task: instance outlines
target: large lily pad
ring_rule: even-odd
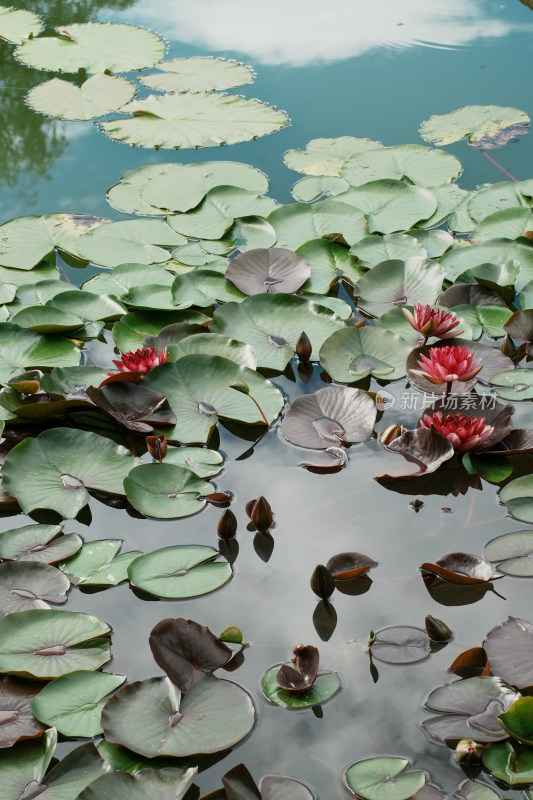
[[[339,174],[354,187],[376,180],[387,179],[400,180],[405,177],[415,184],[428,188],[451,182],[459,176],[462,170],[461,164],[455,157],[434,149],[414,144],[407,144],[370,150],[355,155],[348,159]]]
[[[171,599],[192,597],[202,595],[218,589],[232,577],[232,568],[226,560],[218,560],[220,553],[212,547],[179,545],[154,551],[138,558],[130,565],[128,572],[130,581],[133,585],[154,596]]]
[[[0,778],[4,800],[20,800],[25,794],[29,786],[32,790],[40,784],[44,777],[57,743],[57,732],[53,728],[44,733],[42,737],[33,742],[24,742],[14,745],[11,749],[0,751]]]
[[[364,274],[365,270],[358,266],[356,261],[345,246],[325,239],[312,239],[297,249],[297,253],[307,261],[311,268],[311,276],[303,288],[305,292],[311,292],[325,295],[333,284],[342,280],[354,285],[360,277]]]
[[[64,338],[40,334],[26,330],[13,323],[0,323],[0,382],[5,383],[25,369],[31,368],[75,366],[79,364],[81,353],[74,343]]]
[[[251,344],[256,353],[258,366],[282,370],[294,354],[297,342],[302,332],[306,333],[311,342],[313,352],[311,358],[316,358],[319,350],[325,340],[336,330],[345,327],[340,317],[325,307],[301,297],[266,293],[248,298],[241,303],[228,303],[218,308],[215,312],[211,330]]]
[[[42,29],[43,25],[41,19],[34,13],[30,11],[9,7],[0,7],[0,39],[17,44],[29,38],[37,35]]]
[[[8,561],[16,560],[46,563],[52,564],[74,555],[80,548],[82,544],[81,538],[76,533],[62,534],[62,525],[33,524],[5,531],[0,534],[0,559]]]
[[[124,488],[129,502],[135,508],[146,516],[161,519],[173,519],[190,515],[199,512],[206,504],[205,496],[212,492],[213,486],[200,478],[194,473],[187,469],[166,462],[162,464],[143,464],[134,468],[124,480]]]
[[[401,306],[413,305],[417,302],[424,304],[434,304],[441,291],[445,273],[444,269],[433,261],[422,257],[414,256],[404,261],[396,260],[388,260],[377,265],[359,279],[355,287],[355,291],[360,297],[358,303],[366,312],[378,317],[393,308]]]
[[[524,530],[500,535],[489,541],[484,550],[484,558],[498,565],[498,570],[507,575],[518,577],[533,577],[533,530]]]
[[[486,185],[477,192],[473,194],[468,204],[468,212],[475,221],[479,222],[495,212],[508,208],[530,207],[531,203],[531,198],[524,195],[522,191],[528,191],[527,182],[514,182],[509,181]]]
[[[333,386],[321,389],[314,393],[297,397],[291,404],[282,422],[281,431],[284,437],[291,442],[300,446],[315,449],[325,449],[332,446],[338,446],[343,442],[357,443],[368,439],[372,433],[377,414],[376,404],[364,391],[347,387]]]
[[[164,395],[159,393],[144,386],[122,381],[115,381],[98,388],[91,386],[86,388],[86,394],[95,404],[128,429],[141,433],[149,433],[153,431],[153,426],[170,425],[176,423],[176,417]]]
[[[517,291],[521,290],[533,277],[533,248],[518,241],[510,241],[506,239],[496,239],[492,241],[481,244],[452,248],[441,257],[440,264],[445,268],[447,278],[452,281],[467,270],[482,264],[491,264],[504,265],[510,268],[519,268],[519,276],[517,280]]]
[[[34,562],[15,561],[0,564],[0,616],[35,608],[49,608],[47,601],[51,603],[58,604],[66,602],[70,583],[66,577],[55,567],[47,564]]]
[[[205,92],[185,92],[160,95],[151,95],[141,100],[131,102],[120,110],[124,113],[131,113],[131,117],[99,124],[101,130],[113,140],[138,146],[176,149],[188,147],[202,147],[236,143],[272,133],[290,124],[286,113],[255,99],[246,99],[240,96]]]
[[[177,58],[160,62],[155,65],[160,72],[141,77],[141,82],[149,88],[165,92],[195,92],[204,91],[223,90],[254,82],[255,73],[251,68],[234,60],[217,57],[191,57],[189,58]]]
[[[421,724],[430,736],[443,741],[470,738],[478,742],[490,742],[505,739],[509,736],[499,723],[498,718],[500,714],[510,708],[521,695],[499,677],[474,677],[441,686],[430,693],[425,705],[430,710],[444,713],[426,720]],[[492,671],[496,671],[491,661]]]
[[[434,115],[422,123],[420,130],[423,139],[438,145],[443,146],[467,138],[470,146],[481,149],[491,149],[501,147],[518,134],[529,133],[529,116],[523,112],[513,108],[494,106],[473,105],[460,108],[447,114],[439,115]]]
[[[33,38],[27,40],[16,48],[16,57],[25,64],[34,68],[53,71],[74,72],[83,69],[90,73],[123,72],[150,67],[164,55],[165,47],[163,40],[154,33],[146,29],[124,24],[91,22],[72,24],[59,30],[59,36]]]
[[[296,182],[291,189],[292,196],[298,201],[311,202],[324,196],[329,197],[335,196],[349,189],[349,183],[340,177],[330,176],[313,176],[309,175]]]
[[[61,119],[80,120],[87,120],[102,116],[114,111],[132,99],[135,93],[135,86],[124,78],[102,74],[95,74],[78,87],[65,80],[54,78],[31,89],[27,96],[26,101],[33,109],[43,114]]]
[[[513,787],[531,783],[533,779],[533,754],[530,747],[525,747],[507,741],[492,744],[482,752],[483,764],[493,777]]]
[[[501,724],[509,735],[513,738],[525,744],[533,745],[533,697],[524,697],[517,700],[507,711],[500,715],[499,720]]]
[[[5,673],[40,679],[52,679],[79,669],[96,670],[110,659],[109,626],[92,616],[76,612],[37,609],[19,612],[0,619],[0,670]]]
[[[337,331],[327,338],[320,349],[320,362],[334,380],[349,383],[359,380],[369,375],[379,379],[393,380],[405,376],[405,361],[411,350],[410,345],[400,336],[387,330],[373,326],[366,326],[362,328],[346,328]]]
[[[0,748],[10,748],[18,741],[24,739],[30,739],[42,736],[45,726],[34,717],[29,702],[41,691],[43,684],[21,680],[15,678],[3,677],[0,681],[0,713],[2,717],[2,725],[0,729]]]
[[[91,432],[62,428],[44,431],[36,438],[28,438],[19,443],[9,454],[3,467],[3,480],[5,488],[14,495],[25,512],[40,508],[50,508],[67,518],[73,518],[89,500],[88,488],[107,493],[124,495],[123,481],[128,472],[141,461],[131,456],[127,449]]]
[[[164,328],[170,325],[179,325],[184,337],[189,335],[200,326],[204,326],[211,320],[206,315],[196,311],[177,311],[133,311],[123,316],[113,327],[113,338],[118,349],[123,353],[144,348],[144,338],[157,335]]]
[[[425,785],[426,775],[423,771],[406,769],[410,766],[408,759],[386,756],[361,760],[348,768],[345,774],[346,785],[353,794],[366,800],[406,800],[414,795]]]
[[[350,245],[361,240],[368,232],[365,220],[362,212],[336,200],[327,199],[310,205],[306,203],[294,203],[278,208],[270,214],[268,220],[275,230],[278,244],[280,246],[295,250],[308,241],[326,236],[344,239]]]
[[[140,555],[140,551],[132,551],[118,555],[123,543],[121,539],[105,539],[86,542],[78,552],[72,557],[57,566],[66,574],[73,585],[88,586],[107,586],[116,585],[121,582],[128,579],[128,568],[132,561]]]
[[[524,236],[533,229],[533,213],[530,208],[506,208],[506,209],[494,212],[483,219],[472,231],[470,239],[473,245],[485,243],[498,238],[504,238],[512,240],[517,239]]]
[[[154,678],[133,683],[119,690],[107,703],[102,713],[102,726],[107,741],[121,744],[136,752],[149,757],[166,755],[178,757],[199,754],[215,753],[231,747],[243,739],[251,730],[255,721],[255,710],[251,697],[236,684],[207,675],[196,683],[185,696],[166,678]]]
[[[510,514],[517,519],[526,522],[533,522],[533,475],[525,475],[508,482],[501,490],[499,496],[500,502],[506,505]]]
[[[216,451],[210,449],[198,447],[170,447],[165,456],[165,463],[177,465],[193,472],[200,478],[207,478],[216,475],[222,468],[224,461],[222,454]]]
[[[311,686],[307,689],[296,691],[292,691],[281,687],[275,678],[283,664],[277,664],[266,671],[261,678],[261,689],[266,698],[273,704],[289,709],[296,709],[307,708],[325,703],[339,692],[341,685],[340,676],[335,672],[320,672]]]
[[[70,751],[67,755],[48,772],[42,783],[42,792],[37,796],[43,800],[76,800],[81,792],[94,781],[110,770],[110,765],[100,757],[93,743],[87,743]]]
[[[483,645],[488,657],[492,672],[500,676],[509,683],[520,688],[533,685],[533,624],[525,619],[509,616],[508,620],[491,630]]]
[[[430,641],[427,632],[421,629],[410,626],[394,626],[378,631],[371,644],[370,649],[372,657],[383,662],[398,664],[404,664],[417,662],[426,659],[430,653]]]
[[[135,774],[119,771],[110,772],[98,778],[83,790],[76,800],[108,800],[111,796],[115,800],[145,800],[149,797],[153,800],[182,800],[194,781],[197,771],[197,767],[191,767],[185,770],[169,767],[163,768],[145,768]]]
[[[416,186],[411,186],[399,180],[380,180],[367,183],[360,187],[336,195],[336,200],[349,204],[360,210],[365,216],[370,233],[379,232],[385,234],[411,229],[418,221],[428,219],[435,211],[437,207],[437,200],[429,190]]]
[[[82,256],[96,264],[108,267],[113,267],[126,263],[155,264],[170,260],[170,253],[161,246],[177,246],[185,243],[185,239],[173,230],[163,220],[126,220],[99,227],[81,237],[77,243],[77,249]]]
[[[255,370],[257,366],[257,359],[252,346],[218,333],[206,333],[199,336],[194,334],[184,338],[180,336],[177,342],[173,343],[173,330],[171,326],[161,331],[153,345],[160,349],[166,345],[170,361],[176,361],[185,356],[194,354],[219,356],[229,360],[238,365]]]
[[[383,145],[379,142],[363,138],[346,136],[337,138],[320,138],[309,141],[304,150],[290,150],[285,153],[284,162],[289,168],[304,174],[314,176],[338,176],[342,167],[348,159],[357,154],[372,150],[382,149]]]
[[[288,294],[296,291],[310,278],[311,272],[310,266],[304,258],[283,248],[260,248],[247,251],[232,259],[226,271],[226,279],[232,282],[241,291],[248,295],[254,295],[267,292]]]
[[[158,283],[170,286],[175,276],[163,266],[152,266],[141,264],[132,263],[130,264],[122,264],[114,268],[109,272],[101,272],[95,275],[82,285],[82,290],[100,295],[105,294],[120,298],[127,293],[131,287]],[[172,262],[166,264],[171,267]]]

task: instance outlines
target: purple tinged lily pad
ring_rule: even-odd
[[[431,737],[443,741],[467,738],[480,742],[491,742],[505,739],[509,736],[499,723],[498,716],[509,708],[521,695],[499,677],[475,677],[447,684],[436,689],[429,695],[425,705],[426,709],[443,713],[424,721],[421,725]]]
[[[193,767],[183,770],[171,767],[164,768],[145,768],[134,774],[117,770],[102,775],[88,785],[79,796],[79,800],[126,800],[173,800],[182,800],[192,784],[197,773],[197,768]]]
[[[319,652],[317,648],[311,645],[299,645],[294,650],[294,660],[296,669],[287,664],[281,665],[276,675],[276,681],[281,688],[286,690],[299,692],[309,689],[315,681],[317,676],[319,663]]]
[[[503,574],[494,569],[491,563],[476,555],[462,552],[452,552],[437,560],[435,564],[424,562],[420,568],[423,574],[430,573],[448,582],[466,585],[471,585],[488,582],[503,577]]]
[[[45,684],[4,677],[0,681],[0,748],[9,748],[19,740],[40,737],[47,727],[38,721],[31,711],[30,702],[41,690]]]
[[[441,465],[453,457],[454,451],[452,444],[432,428],[417,428],[413,430],[408,430],[394,440],[387,446],[387,450],[401,454],[408,461],[417,465],[418,469],[414,472],[380,476],[378,479],[399,480],[429,474],[436,471]]]
[[[374,401],[363,391],[349,387],[333,386],[318,390],[313,394],[297,397],[290,406],[282,422],[281,431],[284,437],[293,444],[312,449],[325,449],[340,445],[344,442],[356,443],[365,441],[372,433],[377,414],[377,410]]]
[[[348,458],[346,452],[342,447],[328,447],[312,458],[312,460],[299,462],[298,466],[301,466],[315,471],[332,470],[338,470],[346,465]]]
[[[167,425],[172,425],[176,423],[176,416],[164,395],[144,386],[129,382],[116,381],[103,385],[100,389],[91,386],[86,389],[87,396],[99,407],[127,428],[142,433],[151,433],[154,426]]]
[[[0,617],[16,612],[32,609],[49,609],[47,602],[59,604],[66,602],[68,592],[70,588],[70,582],[66,575],[54,566],[37,562],[15,561],[0,563]]]
[[[76,533],[62,534],[62,525],[33,524],[11,529],[0,534],[0,559],[7,561],[29,561],[49,564],[58,562],[75,554],[82,546],[82,539]]]
[[[344,552],[332,556],[328,561],[326,566],[336,581],[350,580],[366,573],[372,568],[377,566],[377,563],[370,557],[358,552]]]
[[[533,530],[524,530],[501,535],[489,541],[484,550],[484,557],[490,561],[498,564],[498,569],[505,574],[517,577],[533,577]]]
[[[499,294],[491,289],[477,283],[469,284],[458,283],[451,286],[442,293],[437,299],[437,305],[452,309],[457,306],[462,305],[468,305],[476,307],[487,304],[507,306]]]
[[[503,326],[504,330],[512,337],[521,341],[529,342],[533,342],[533,309],[528,309],[526,310],[520,310],[513,313],[509,320]]]
[[[521,688],[533,686],[533,624],[525,619],[509,616],[507,621],[491,630],[483,644],[493,673],[500,676],[511,685]]]
[[[423,660],[430,655],[430,640],[426,631],[412,626],[392,626],[377,632],[376,637],[370,648],[372,657],[376,659],[387,663],[400,664],[414,663]]]
[[[267,292],[289,294],[297,291],[311,276],[311,268],[308,262],[302,257],[287,249],[274,247],[275,248],[258,248],[242,253],[231,261],[226,271],[226,279],[230,281],[242,292],[248,295],[254,295]]]
[[[232,650],[212,633],[207,626],[203,626],[194,621],[181,618],[167,618],[157,623],[150,633],[149,642],[155,661],[166,673],[170,679],[183,693],[187,693],[197,681],[227,663],[233,656]]]

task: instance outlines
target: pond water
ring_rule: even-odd
[[[275,424],[248,458],[239,458],[254,443],[230,426],[220,425],[218,447],[226,459],[222,474],[213,479],[219,489],[233,492],[232,508],[238,519],[238,553],[231,582],[217,592],[186,601],[159,601],[134,593],[127,582],[100,592],[72,589],[65,609],[93,614],[113,627],[113,660],[105,669],[137,680],[161,673],[148,649],[148,634],[157,621],[169,616],[191,618],[218,633],[229,624],[240,626],[249,647],[242,667],[230,676],[253,694],[258,712],[258,724],[247,740],[197,777],[201,795],[219,787],[221,774],[243,760],[255,776],[284,773],[308,783],[322,800],[346,797],[341,772],[356,760],[380,754],[402,755],[430,773],[431,781],[450,794],[464,777],[450,750],[429,739],[418,724],[428,715],[421,708],[430,690],[449,680],[448,666],[464,649],[480,645],[487,633],[509,615],[531,618],[531,582],[509,576],[495,586],[505,599],[490,591],[478,602],[460,605],[438,603],[425,588],[418,567],[454,550],[479,554],[494,536],[528,527],[510,517],[497,498],[497,487],[479,479],[455,496],[435,482],[427,491],[414,481],[389,491],[372,478],[398,467],[399,456],[385,455],[376,438],[350,448],[348,466],[336,474],[315,474],[298,466],[302,451],[283,440]],[[104,193],[128,170],[146,164],[229,159],[253,165],[270,176],[270,195],[282,203],[291,201],[290,188],[300,176],[283,165],[283,153],[318,137],[355,136],[381,140],[387,145],[421,141],[417,130],[424,119],[468,104],[491,104],[531,110],[531,80],[525,65],[533,31],[533,11],[519,1],[455,0],[445,3],[342,0],[310,0],[304,5],[273,0],[263,9],[244,0],[153,0],[80,3],[19,2],[17,6],[40,11],[50,25],[76,21],[126,22],[152,28],[167,39],[170,57],[217,55],[244,61],[257,71],[255,83],[237,91],[286,109],[292,124],[274,135],[222,148],[174,151],[133,148],[108,140],[89,122],[61,122],[38,115],[21,103],[24,91],[35,83],[31,69],[15,63],[2,47],[2,131],[0,135],[0,217],[2,222],[21,215],[69,211],[118,219],[124,217],[107,204]],[[195,543],[217,547],[216,525],[222,511],[210,505],[198,515],[171,521],[140,519],[92,500],[90,525],[67,522],[65,532],[76,531],[86,539],[123,538],[123,552]],[[297,643],[318,645],[322,667],[340,672],[343,690],[316,715],[310,710],[291,712],[270,705],[260,693],[260,677],[269,666],[287,660]],[[334,592],[337,626],[328,641],[322,641],[312,621],[317,599],[308,585],[313,569],[336,553],[351,550],[369,554],[378,564],[367,592],[356,597]],[[443,619],[455,633],[452,641],[425,661],[405,666],[376,663],[380,677],[371,674],[366,648],[369,632],[393,625],[423,626],[426,613]],[[446,148],[463,164],[462,188],[506,179],[492,163],[462,141]],[[266,495],[276,516],[271,555],[246,527],[245,502]],[[490,152],[518,180],[528,179],[533,158],[533,137],[521,136],[501,150]],[[289,400],[325,387],[318,365],[307,383],[299,377],[295,371],[271,378]],[[395,421],[412,427],[419,414],[402,406],[405,379],[389,386],[397,400],[375,427],[378,432]],[[110,364],[113,343],[92,342],[88,349],[98,365]],[[532,423],[529,404],[521,404],[514,423],[526,427]],[[1,519],[2,531],[30,521],[24,515]],[[70,279],[80,282],[79,271],[69,270]],[[65,741],[58,752],[66,753],[73,745]],[[418,511],[411,506],[416,498],[424,503]]]

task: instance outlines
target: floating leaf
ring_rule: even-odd
[[[57,566],[66,574],[73,585],[102,586],[116,585],[121,582],[128,579],[128,568],[131,562],[140,555],[140,551],[133,551],[118,555],[123,543],[120,539],[106,539],[86,542],[78,552],[72,557]]]
[[[405,361],[411,350],[410,345],[398,335],[376,326],[367,326],[360,328],[344,328],[333,333],[325,340],[320,349],[320,362],[334,380],[349,383],[360,380],[370,375],[378,379],[394,380],[405,375]]]
[[[266,216],[278,206],[276,201],[263,195],[239,187],[227,186],[216,186],[210,189],[200,204],[192,210],[185,213],[175,214],[167,218],[168,225],[174,230],[185,236],[204,239],[217,239],[223,236],[231,227],[237,218],[255,214],[261,216]],[[179,258],[179,250],[174,252],[174,256]]]
[[[47,336],[25,330],[17,325],[5,322],[0,324],[0,382],[6,383],[20,373],[22,369],[46,367],[59,367],[74,366],[78,364],[80,359],[80,352],[74,343],[62,337]]]
[[[165,672],[176,687],[185,694],[202,678],[227,663],[232,658],[233,652],[210,631],[207,626],[202,626],[194,621],[181,618],[168,618],[157,623],[150,633],[149,642],[155,661]]]
[[[31,742],[24,742],[14,745],[11,749],[0,752],[0,779],[5,800],[20,800],[24,795],[28,786],[34,788],[42,782],[57,743],[57,732],[53,729],[49,729],[38,739]]]
[[[528,208],[508,208],[491,214],[483,219],[473,230],[470,238],[473,245],[490,242],[492,240],[500,238],[506,238],[512,240],[527,235],[527,232],[533,230],[533,212]]]
[[[325,239],[314,239],[307,242],[298,248],[297,254],[303,257],[309,264],[311,268],[311,275],[304,287],[304,292],[313,292],[319,294],[326,294],[332,285],[342,280],[354,285],[360,277],[364,274],[365,270],[358,266],[356,261],[345,246]]]
[[[255,709],[251,698],[242,688],[231,682],[207,675],[192,687],[185,697],[167,678],[156,678],[135,682],[119,690],[107,703],[103,711],[101,720],[106,740],[112,743],[121,744],[136,752],[149,757],[164,755],[178,757],[199,754],[215,753],[232,747],[244,738],[255,725]]]
[[[355,552],[343,552],[331,557],[327,562],[326,567],[332,575],[335,581],[345,581],[360,577],[378,564],[369,557],[361,553]]]
[[[34,717],[30,705],[31,699],[41,691],[43,684],[21,680],[15,678],[3,677],[0,681],[0,713],[2,720],[2,725],[0,729],[0,748],[10,748],[18,741],[24,739],[31,739],[42,736],[46,727]],[[0,763],[0,775],[1,773],[1,761]]]
[[[499,496],[500,502],[506,505],[510,514],[517,519],[526,522],[533,522],[533,475],[526,475],[510,481],[500,491]]]
[[[254,295],[268,292],[289,294],[296,291],[310,278],[311,272],[310,266],[304,258],[283,248],[258,248],[243,253],[231,260],[226,273],[226,279],[232,282],[239,289],[247,295]]]
[[[431,737],[444,741],[471,738],[478,742],[492,742],[507,738],[507,734],[498,722],[498,716],[511,706],[521,696],[499,677],[475,677],[443,685],[431,692],[425,704],[427,709],[445,713],[423,721],[422,726]]]
[[[533,625],[527,620],[509,616],[507,621],[492,629],[483,643],[483,647],[486,651],[493,673],[500,676],[512,685],[520,688],[533,685]]]
[[[264,673],[261,680],[261,688],[266,698],[273,704],[290,709],[307,708],[325,703],[339,691],[341,686],[340,679],[336,672],[322,672],[318,674],[312,686],[305,690],[296,692],[281,688],[277,682],[276,677],[282,664],[277,664]]]
[[[89,488],[112,494],[124,495],[123,481],[128,472],[141,461],[132,457],[127,449],[95,433],[65,428],[57,428],[42,432],[37,438],[28,438],[19,443],[9,454],[3,468],[3,479],[5,487],[16,496],[21,507],[26,513],[39,508],[50,508],[67,518],[73,518],[89,500]]]
[[[160,62],[154,66],[161,72],[141,77],[141,83],[149,88],[165,92],[196,92],[203,91],[224,90],[253,82],[255,75],[252,69],[237,61],[218,57],[191,57],[189,58],[177,58]]]
[[[74,73],[81,69],[90,73],[123,72],[150,67],[164,55],[165,47],[163,40],[154,33],[146,29],[124,24],[91,22],[74,24],[59,30],[60,35],[28,39],[16,48],[15,55],[24,64],[39,69]]]
[[[37,524],[35,525],[28,525],[6,531],[0,534],[0,559],[8,561],[15,560],[45,563],[53,564],[71,556],[81,548],[82,541],[77,534],[62,534],[62,525]]]
[[[292,196],[298,201],[311,202],[320,198],[324,195],[330,197],[335,196],[349,189],[349,183],[339,177],[331,176],[309,176],[300,180],[292,186],[291,191]]]
[[[484,550],[484,556],[487,560],[498,564],[498,570],[507,575],[518,577],[533,577],[533,531],[526,530],[501,535],[489,541]]]
[[[400,180],[379,180],[369,182],[360,187],[336,195],[336,200],[353,206],[364,214],[367,224],[369,233],[379,232],[385,234],[408,230],[421,220],[429,218],[437,208],[437,201],[430,191],[417,186],[408,185]]]
[[[199,512],[205,505],[205,498],[212,490],[212,485],[201,479],[194,473],[187,469],[166,462],[162,464],[142,464],[134,468],[124,480],[124,487],[128,500],[134,508],[147,516],[162,519],[173,519],[190,515]]]
[[[336,138],[321,138],[310,141],[306,146],[305,150],[290,150],[285,153],[284,162],[289,168],[304,174],[314,176],[338,176],[343,165],[348,159],[357,154],[371,150],[383,149],[383,145],[379,142],[367,139],[348,136]]]
[[[0,38],[11,43],[18,44],[29,38],[37,35],[42,30],[43,26],[40,18],[34,12],[8,7],[0,7]]]
[[[0,564],[0,616],[35,608],[49,608],[47,602],[58,604],[66,602],[70,583],[66,577],[55,567],[43,563],[33,562],[15,561]]]
[[[0,619],[0,670],[6,673],[40,679],[51,679],[79,669],[98,669],[110,659],[109,626],[92,616],[76,612],[37,609],[19,612]]]
[[[451,182],[459,176],[462,170],[460,163],[455,157],[443,152],[415,144],[407,144],[370,150],[355,155],[348,159],[339,174],[354,187],[377,180],[386,179],[400,180],[405,177],[415,184],[428,188]]]
[[[519,268],[519,276],[516,282],[518,292],[533,278],[533,248],[518,241],[511,242],[506,239],[497,239],[493,241],[481,244],[453,248],[444,254],[440,260],[441,266],[445,268],[447,278],[452,281],[467,270],[477,267],[483,264],[496,264],[511,270]]]
[[[508,208],[527,207],[531,205],[530,198],[526,199],[525,195],[521,192],[527,191],[527,182],[514,182],[508,181],[487,185],[473,194],[468,204],[468,212],[477,223],[494,212]]]
[[[277,208],[269,216],[268,220],[275,230],[278,244],[291,250],[295,250],[310,240],[318,239],[327,236],[331,238],[343,239],[349,244],[354,244],[367,235],[367,229],[363,214],[359,211],[344,203],[328,199],[309,205],[305,203],[294,203]]]
[[[159,800],[182,800],[191,786],[196,776],[197,768],[193,767],[184,770],[168,767],[158,769],[154,768],[145,768],[135,774],[119,771],[114,771],[104,775],[91,782],[79,796],[79,800],[108,800],[111,796],[115,800],[144,800],[148,797]]]
[[[170,260],[170,253],[161,246],[177,246],[184,243],[184,238],[173,230],[162,220],[128,220],[116,222],[95,229],[86,234],[78,240],[77,245],[78,250],[81,255],[96,264],[108,267],[113,267],[125,263],[152,264],[164,262]]]
[[[135,86],[124,78],[102,74],[95,74],[79,87],[67,81],[55,78],[38,85],[31,89],[27,96],[26,101],[30,107],[42,114],[62,119],[79,120],[87,120],[102,116],[116,110],[132,99],[135,93]]]
[[[421,257],[413,256],[404,261],[390,260],[377,265],[359,279],[355,287],[355,292],[360,296],[358,304],[366,312],[375,316],[380,316],[392,308],[404,306],[411,306],[418,302],[424,304],[434,304],[441,291],[445,273],[441,266],[430,260]]]
[[[124,683],[126,677],[95,671],[77,670],[58,678],[45,686],[31,702],[31,708],[37,719],[56,729],[66,737],[92,737],[101,733],[100,716],[105,702],[104,698]]]
[[[372,433],[377,413],[376,405],[367,394],[360,390],[347,387],[334,386],[321,389],[313,394],[297,397],[291,404],[282,422],[281,431],[284,437],[289,441],[300,446],[315,449],[325,449],[333,445],[338,446],[344,442],[355,443],[367,440]]]
[[[409,626],[392,626],[378,631],[370,646],[370,651],[374,659],[388,663],[401,664],[412,663],[423,660],[430,655],[430,644],[428,635],[425,630]]]
[[[137,558],[130,566],[128,571],[130,582],[142,590],[158,597],[172,599],[199,596],[218,589],[232,577],[232,569],[229,563],[224,560],[216,561],[220,556],[219,552],[210,547],[181,545],[157,550]]]
[[[276,681],[281,688],[288,691],[299,692],[307,691],[315,682],[317,677],[319,661],[319,652],[317,648],[311,645],[299,645],[294,650],[294,660],[296,668],[286,664],[281,665],[276,675]]]
[[[515,701],[509,709],[499,716],[499,720],[504,729],[512,738],[516,739],[525,744],[533,744],[533,697],[524,697]]]
[[[366,800],[406,800],[416,794],[424,785],[427,777],[423,771],[406,769],[410,766],[409,760],[395,757],[378,757],[359,761],[349,767],[345,774],[345,781],[349,790],[355,795]]]
[[[240,96],[205,92],[185,92],[160,95],[151,95],[141,100],[131,102],[121,109],[121,113],[130,113],[132,117],[99,124],[101,130],[113,140],[145,147],[168,148],[202,147],[236,143],[272,133],[290,124],[286,113],[255,99],[246,99]]]
[[[519,786],[523,784],[530,784],[533,780],[533,754],[530,747],[525,747],[506,741],[508,742],[498,742],[483,750],[482,756],[483,764],[493,777],[511,786]]]
[[[184,338],[209,322],[209,317],[197,311],[146,311],[142,312],[134,311],[123,316],[113,327],[113,339],[118,349],[123,353],[144,348],[145,338],[157,335],[164,328],[170,325],[176,325],[181,334],[181,338]]]
[[[74,800],[87,786],[110,770],[110,765],[100,757],[96,748],[93,743],[87,743],[70,751],[59,763],[48,772],[43,783],[44,790],[41,795],[41,800]]]
[[[182,448],[170,447],[165,457],[165,463],[169,464],[173,464],[191,471],[200,478],[207,478],[215,475],[221,471],[224,462],[224,458],[219,452],[205,448],[195,447],[180,447]]]
[[[117,381],[105,385],[98,389],[93,386],[88,387],[86,391],[87,396],[99,407],[127,428],[140,433],[150,433],[154,426],[169,425],[175,424],[176,417],[164,395],[154,391],[142,385],[127,382]]]
[[[420,568],[423,574],[430,573],[448,582],[466,585],[471,585],[494,580],[503,577],[501,573],[495,570],[489,562],[473,554],[458,552],[453,552],[442,557],[433,564],[426,562],[422,564]]]
[[[518,134],[529,133],[529,118],[527,114],[516,109],[494,106],[473,105],[460,108],[447,114],[439,115],[434,115],[422,123],[420,130],[421,135],[424,140],[442,146],[467,138],[470,146],[481,149],[490,149],[502,147]]]

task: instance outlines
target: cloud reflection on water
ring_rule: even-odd
[[[524,26],[505,18],[505,7],[499,8],[480,0],[449,0],[445,3],[411,0],[403,5],[394,0],[329,0],[306,0],[305,5],[285,0],[271,0],[266,4],[244,0],[156,0],[141,0],[129,12],[144,24],[149,19],[152,26],[170,40],[186,42],[213,52],[236,50],[261,64],[302,66],[318,62],[332,62],[361,55],[379,46],[401,49],[418,45],[449,48],[463,46],[476,39],[502,37]]]

